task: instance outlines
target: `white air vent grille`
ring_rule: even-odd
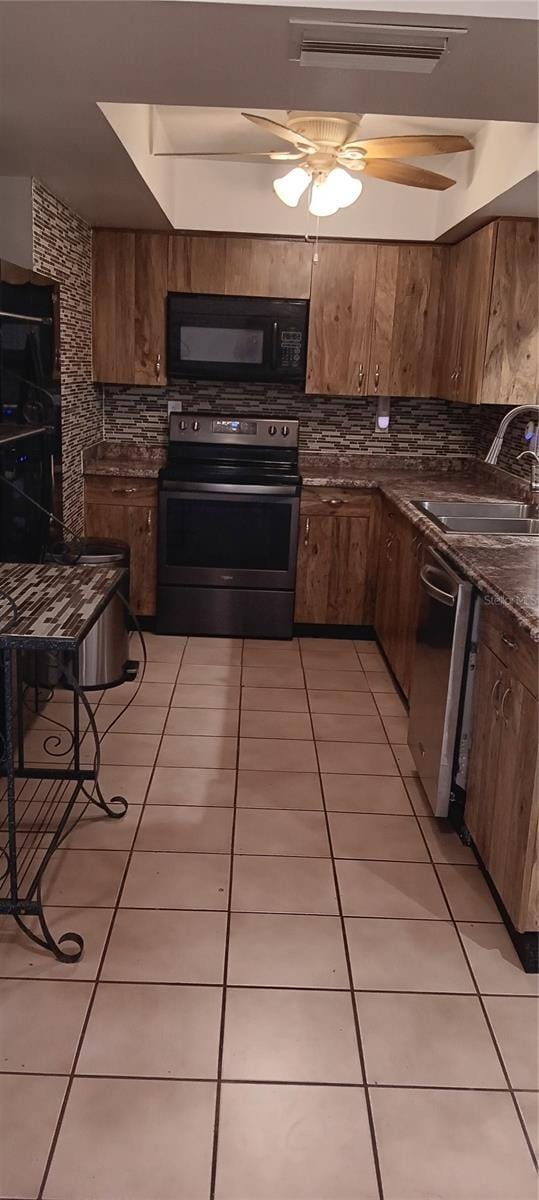
[[[430,73],[448,50],[449,39],[452,35],[467,33],[465,29],[428,28],[417,26],[401,26],[315,22],[303,23],[294,19],[290,21],[293,43],[290,57],[302,66],[329,67]]]

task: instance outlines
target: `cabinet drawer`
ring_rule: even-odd
[[[482,607],[481,624],[481,636],[492,651],[521,683],[537,698],[539,690],[539,644],[531,639],[518,625],[514,617],[498,604],[484,602]]]
[[[308,487],[303,489],[301,497],[301,515],[311,516],[318,515],[369,516],[373,507],[374,492],[359,489],[345,489],[330,487]]]
[[[131,476],[124,477],[95,475],[85,477],[85,498],[88,503],[141,505],[145,507],[152,506],[157,506],[158,488],[157,479]]]

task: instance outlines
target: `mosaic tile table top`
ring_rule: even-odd
[[[123,570],[90,566],[68,566],[52,564],[20,564],[2,563],[0,567],[0,648],[17,648],[38,649],[43,647],[69,650],[77,647],[102,611],[123,577]]]

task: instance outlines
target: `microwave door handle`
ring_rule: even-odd
[[[272,368],[277,370],[278,364],[278,321],[274,320],[272,324],[272,346],[271,350]]]

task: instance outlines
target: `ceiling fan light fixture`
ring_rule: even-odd
[[[297,207],[300,199],[311,182],[311,173],[302,167],[295,167],[285,175],[274,180],[273,183],[273,188],[279,199],[289,207]]]

